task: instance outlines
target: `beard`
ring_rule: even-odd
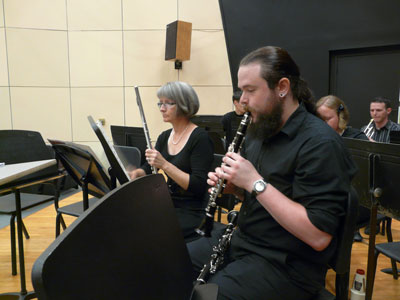
[[[269,138],[273,136],[278,132],[282,125],[282,119],[283,107],[281,102],[277,101],[271,112],[267,114],[260,115],[255,123],[252,122],[249,127],[248,130],[249,135],[257,139],[264,139]]]

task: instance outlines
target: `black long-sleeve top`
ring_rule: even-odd
[[[167,130],[161,133],[156,142],[155,149],[159,151],[166,160],[171,163],[184,172],[188,173],[190,177],[189,183],[187,191],[182,188],[166,174],[168,178],[167,183],[169,187],[174,206],[178,208],[200,208],[205,207],[205,194],[207,190],[207,174],[210,170],[213,159],[213,145],[208,133],[202,128],[198,127],[194,129],[182,150],[177,155],[170,155],[168,151],[168,142],[172,129]],[[141,167],[147,174],[151,173],[150,165],[147,162]]]

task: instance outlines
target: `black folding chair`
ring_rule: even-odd
[[[46,145],[40,133],[39,132],[24,130],[0,130],[0,162],[4,162],[8,164],[24,163],[33,161],[53,159],[53,155]],[[52,195],[39,194],[40,191],[37,188],[37,192],[30,190],[22,190],[21,197],[21,212],[40,205],[46,202],[53,201],[57,202],[59,197],[59,179],[48,182],[40,183],[50,185],[53,191]],[[16,247],[15,226],[16,210],[14,194],[0,196],[0,214],[6,215],[10,215],[11,256],[12,266],[12,274],[17,275],[16,256]],[[52,166],[28,176],[24,179],[50,177],[59,175],[59,171],[56,165]],[[27,229],[22,222],[23,231],[26,239],[30,238]]]

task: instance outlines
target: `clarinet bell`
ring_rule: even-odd
[[[211,237],[211,232],[213,228],[213,223],[214,221],[212,217],[206,216],[202,221],[199,227],[195,229],[195,232],[202,236],[207,237]]]

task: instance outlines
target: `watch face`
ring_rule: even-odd
[[[255,187],[254,187],[256,191],[257,193],[258,191],[258,193],[263,191],[265,189],[265,185],[263,181],[258,181],[257,183],[256,181]]]

